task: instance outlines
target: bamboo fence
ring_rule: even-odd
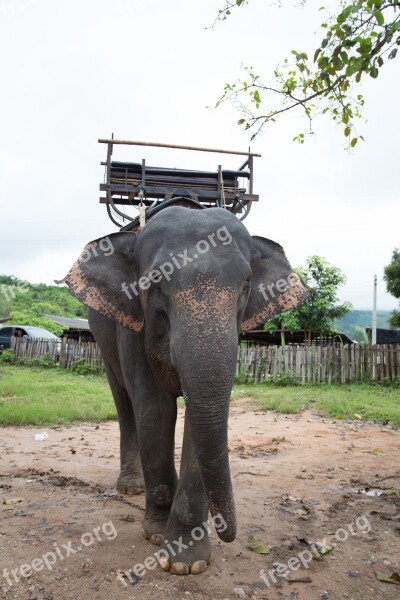
[[[377,345],[342,344],[325,346],[305,345],[270,346],[250,348],[238,348],[236,374],[240,382],[260,382],[270,379],[275,380],[286,377],[302,384],[341,384],[376,381],[383,383],[395,382],[400,376],[400,345]],[[72,369],[76,363],[89,365],[98,372],[104,372],[104,366],[99,347],[95,342],[77,341],[64,338],[60,342],[49,340],[28,340],[13,338],[10,346],[14,353],[13,362],[18,363],[32,364],[32,360],[47,358],[62,368]]]
[[[326,346],[306,345],[271,346],[251,348],[239,348],[236,369],[236,374],[242,382],[251,381],[256,383],[270,378],[275,379],[285,376],[303,384],[318,384],[322,383],[337,384],[377,381],[382,383],[396,380],[400,375],[400,345],[376,345],[372,346],[355,344],[339,344]]]

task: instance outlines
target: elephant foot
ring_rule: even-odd
[[[142,531],[143,537],[148,540],[155,545],[160,546],[164,539],[164,535],[167,523],[168,517],[166,514],[165,519],[157,520],[146,518],[143,524]]]
[[[199,541],[187,538],[182,542],[182,536],[176,536],[173,542],[168,541],[168,539],[164,539],[161,545],[159,553],[160,556],[159,561],[161,566],[165,571],[169,571],[175,575],[196,575],[204,572],[211,561],[212,555],[212,551],[211,544],[207,536]]]
[[[145,488],[143,477],[136,477],[132,475],[128,474],[121,473],[117,481],[116,487],[118,492],[122,494],[133,495],[137,495],[143,493]]]

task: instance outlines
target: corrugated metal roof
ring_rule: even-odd
[[[47,318],[60,325],[67,327],[71,329],[85,330],[90,331],[90,326],[89,328],[88,320],[79,318],[75,318],[56,316],[57,315],[44,314],[43,316]]]

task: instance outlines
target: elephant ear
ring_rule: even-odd
[[[143,329],[143,315],[138,295],[128,286],[136,281],[135,252],[136,234],[125,232],[120,232],[93,241],[86,245],[83,251],[68,273],[65,279],[55,283],[67,283],[70,293],[85,304],[105,316],[116,321],[127,328],[137,332]]]
[[[262,325],[266,321],[281,313],[297,307],[307,297],[307,291],[302,284],[297,274],[293,272],[282,247],[273,241],[257,236],[252,236],[252,245],[251,266],[252,270],[251,291],[242,321],[241,330],[245,332]]]

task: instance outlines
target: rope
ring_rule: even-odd
[[[139,192],[138,196],[140,201],[139,206],[139,221],[140,227],[141,229],[145,227],[146,223],[146,207],[143,201],[145,197],[145,188],[141,183],[139,186]]]

